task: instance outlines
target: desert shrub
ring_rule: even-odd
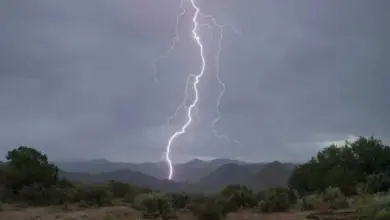
[[[120,182],[114,181],[110,181],[108,184],[108,186],[110,190],[111,191],[114,198],[124,198],[126,194],[132,193],[129,191],[134,191],[134,189],[128,184]]]
[[[212,197],[205,199],[204,203],[199,204],[192,210],[197,219],[202,220],[222,220],[226,218],[226,214],[228,213],[226,201],[225,199],[228,198],[225,196],[221,196],[223,197]]]
[[[18,200],[21,200],[28,203],[30,205],[34,205],[32,206],[39,205],[47,205],[49,202],[49,198],[47,190],[41,185],[39,184],[33,184],[24,186],[19,190],[18,195]]]
[[[343,194],[339,188],[333,187],[328,187],[322,194],[322,200],[328,208],[333,209],[337,209],[348,208],[349,206],[347,199]]]
[[[185,208],[188,203],[189,203],[190,199],[189,195],[187,193],[183,192],[178,192],[180,193],[172,193],[167,195],[168,199],[169,198],[173,208],[176,210],[177,209],[181,209]]]
[[[257,205],[256,195],[250,189],[245,186],[237,185],[231,185],[226,187],[221,191],[221,195],[220,199],[223,199],[226,204],[231,207],[229,210],[234,211],[233,208],[238,209],[242,208],[253,207]]]
[[[267,190],[264,194],[264,199],[259,202],[258,205],[261,211],[264,212],[279,212],[288,210],[290,206],[289,197],[289,193],[288,189],[280,188],[274,188]]]
[[[60,188],[75,188],[76,186],[75,184],[70,181],[66,179],[63,178],[61,179],[57,182],[56,186]]]
[[[129,192],[123,197],[123,201],[124,203],[128,203],[130,204],[134,203],[134,201],[136,197],[137,194],[134,192]]]
[[[319,194],[312,194],[305,196],[300,199],[297,200],[297,205],[299,209],[303,211],[312,210],[317,210],[321,208],[324,204],[322,198],[323,197]]]
[[[137,198],[137,203],[135,207],[142,210],[144,217],[149,218],[155,218],[160,217],[163,219],[167,219],[171,217],[172,215],[172,206],[168,198],[162,194],[160,193],[148,193],[142,195]]]
[[[192,194],[190,197],[190,199],[187,204],[185,208],[195,213],[198,208],[200,205],[205,203],[209,198],[202,194]]]
[[[49,188],[50,203],[56,205],[64,204],[68,204],[73,202],[75,201],[75,197],[77,193],[77,189],[72,187],[73,188],[67,188],[56,186]]]
[[[238,208],[242,208],[253,207],[257,205],[256,202],[257,204],[256,198],[252,191],[248,190],[241,190],[237,191],[230,196],[228,200],[230,202],[234,202],[237,204]]]
[[[111,204],[112,194],[106,186],[98,185],[96,186],[90,186],[84,187],[79,191],[79,195],[77,195],[77,197],[80,201],[84,201],[89,205],[96,205],[98,206],[109,205]]]
[[[362,217],[362,219],[367,220],[386,220],[390,219],[390,195],[386,197],[378,198],[371,203],[365,206],[361,207],[359,211]]]
[[[4,186],[0,184],[0,201],[4,201],[3,200],[5,196],[5,187]]]
[[[266,191],[260,191],[256,193],[256,197],[255,195],[257,201],[261,201],[265,200],[266,196]]]
[[[389,188],[390,190],[390,176],[388,172],[380,172],[382,173],[368,175],[366,178],[367,189],[369,193],[383,192],[388,190]]]

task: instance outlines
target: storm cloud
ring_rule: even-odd
[[[182,17],[179,26],[180,39],[169,57],[156,63],[158,84],[154,83],[153,61],[168,50],[175,35],[176,15],[180,12],[179,1],[119,0],[64,0],[60,1],[40,0],[2,0],[0,5],[0,152],[3,156],[6,151],[19,145],[33,146],[45,152],[53,159],[76,158],[104,158],[115,161],[155,161],[161,158],[170,135],[180,128],[185,119],[185,112],[182,108],[170,124],[166,122],[183,100],[187,76],[199,72],[199,52],[191,37],[191,11]],[[202,158],[228,157],[252,161],[268,161],[272,160],[295,161],[306,160],[327,143],[373,134],[386,141],[390,141],[390,99],[388,95],[390,78],[390,31],[388,27],[390,4],[387,0],[368,1],[364,0],[322,1],[296,0],[292,1],[270,0],[259,1],[253,0],[199,0],[199,5],[204,14],[213,14],[220,23],[227,23],[239,31],[239,36],[226,27],[220,59],[220,77],[226,85],[226,92],[220,103],[221,120],[216,124],[217,131],[241,142],[241,144],[216,138],[212,131],[212,122],[217,115],[215,105],[221,88],[216,79],[215,53],[218,33],[205,27],[200,30],[206,47],[207,63],[206,73],[200,85],[199,120],[174,144],[172,155],[174,161],[182,161],[197,157]]]

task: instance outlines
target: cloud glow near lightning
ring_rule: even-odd
[[[171,120],[175,117],[181,108],[186,109],[186,120],[179,130],[177,131],[170,137],[166,146],[165,159],[168,165],[169,171],[168,179],[171,180],[174,173],[174,169],[172,161],[170,157],[171,149],[172,145],[177,138],[186,133],[188,128],[194,121],[193,115],[199,119],[197,106],[199,102],[199,94],[198,85],[205,74],[206,66],[206,61],[203,44],[200,36],[198,32],[199,28],[204,27],[213,28],[208,24],[202,24],[198,21],[199,17],[211,19],[216,27],[220,28],[220,32],[216,57],[216,73],[218,82],[221,86],[222,90],[218,98],[216,106],[218,116],[212,123],[213,134],[218,138],[221,138],[241,144],[238,141],[229,139],[226,135],[220,135],[214,128],[217,122],[222,118],[219,110],[219,106],[221,99],[225,92],[225,85],[221,80],[219,76],[219,58],[222,48],[223,30],[227,25],[219,25],[216,21],[213,16],[207,15],[203,15],[196,3],[195,0],[187,0],[195,11],[191,19],[193,27],[191,31],[193,39],[198,49],[201,60],[200,69],[197,74],[189,74],[186,84],[185,91],[185,96],[182,103],[178,107],[173,115],[167,119],[167,123],[170,124]],[[157,70],[156,65],[159,60],[167,58],[173,50],[179,38],[179,33],[178,29],[180,17],[186,13],[186,10],[182,8],[184,0],[180,0],[180,7],[182,11],[176,18],[176,34],[172,41],[171,47],[169,49],[164,55],[160,56],[153,62],[154,74],[154,81],[158,84],[157,75]],[[189,84],[194,92],[194,97],[191,103],[187,107]]]

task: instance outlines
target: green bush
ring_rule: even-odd
[[[316,210],[320,209],[324,204],[322,198],[322,196],[317,194],[310,194],[312,195],[305,196],[300,199],[297,200],[297,205],[298,207],[301,211]]]
[[[173,208],[176,210],[178,209],[182,209],[186,207],[190,200],[190,198],[188,194],[184,192],[181,192],[177,193],[172,193],[167,195],[168,199],[169,198]]]
[[[204,204],[209,198],[202,194],[195,194],[191,195],[190,199],[187,204],[185,208],[195,213],[197,209],[198,209],[200,205]]]
[[[360,137],[356,140],[352,142],[347,142],[342,146],[331,145],[325,148],[305,164],[301,164],[294,169],[288,181],[289,187],[298,190],[301,194],[312,193],[320,191],[324,191],[327,187],[331,186],[338,187],[343,192],[345,196],[352,196],[357,194],[356,185],[366,181],[368,192],[387,191],[390,187],[390,174],[389,170],[390,146],[384,144],[382,141],[371,136],[372,137]]]
[[[55,205],[68,204],[74,202],[75,202],[75,198],[77,193],[77,189],[75,188],[63,188],[58,186],[54,186],[49,189],[50,201],[50,203]]]
[[[34,205],[32,206],[39,205],[48,205],[49,203],[49,196],[47,191],[42,185],[38,184],[31,184],[33,185],[28,185],[24,186],[19,190],[18,195],[19,200],[27,202],[30,205]]]
[[[124,196],[123,201],[124,203],[133,204],[136,197],[136,193],[134,192],[129,192]]]
[[[123,198],[127,195],[135,193],[135,188],[132,186],[128,184],[120,182],[114,181],[110,181],[108,184],[108,186],[110,190],[111,191],[114,198]]]
[[[376,173],[378,174],[372,174],[367,176],[366,179],[367,188],[368,192],[372,193],[381,192],[387,191],[390,187],[390,175],[387,170],[386,172]]]
[[[172,215],[172,206],[168,198],[163,195],[164,194],[158,193],[149,193],[141,195],[137,198],[137,203],[135,207],[140,209],[143,211],[144,217],[149,218],[156,218],[160,217],[163,219],[168,219],[173,216]]]
[[[303,211],[314,210],[318,210],[323,208],[336,210],[350,207],[350,203],[347,198],[343,194],[339,188],[332,187],[328,187],[323,193],[319,194],[317,193],[302,197],[302,198],[298,199],[296,204],[297,208]]]
[[[290,206],[289,196],[289,192],[288,189],[280,188],[274,188],[267,190],[264,194],[264,199],[259,202],[258,205],[261,211],[264,212],[279,212],[288,210]]]
[[[254,207],[257,205],[257,201],[256,197],[257,197],[250,189],[245,186],[237,185],[231,185],[226,187],[221,191],[221,195],[220,199],[223,199],[225,203],[229,206],[228,210],[230,211],[234,211],[241,208],[247,208]]]
[[[227,203],[226,196],[221,196],[223,197],[207,198],[204,203],[199,204],[192,210],[195,216],[200,220],[221,220],[225,219],[228,212],[227,207]]]
[[[112,194],[106,186],[100,185],[96,185],[98,186],[89,186],[81,188],[76,196],[79,200],[80,201],[84,201],[89,205],[96,205],[100,207],[104,205],[109,205],[111,204]]]
[[[386,196],[388,197],[379,198],[375,200],[371,203],[365,206],[361,207],[359,211],[362,217],[362,219],[367,220],[386,220],[390,219],[390,196]]]
[[[349,206],[347,199],[343,194],[339,188],[335,187],[328,187],[322,194],[322,200],[325,204],[327,208],[333,209],[335,210],[339,209],[348,208]]]

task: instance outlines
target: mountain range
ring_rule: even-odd
[[[215,192],[230,184],[240,184],[245,185],[254,190],[261,190],[272,187],[285,187],[295,165],[290,163],[283,163],[276,161],[269,163],[248,163],[236,160],[226,159],[217,159],[209,161],[205,161],[197,159],[181,164],[175,164],[174,181],[168,180],[166,178],[168,172],[166,164],[162,162],[152,163],[132,163],[112,162],[102,159],[95,160],[65,161],[55,163],[60,169],[60,175],[72,181],[88,183],[97,183],[112,180],[128,183],[133,185],[166,191],[208,192],[210,193]]]

